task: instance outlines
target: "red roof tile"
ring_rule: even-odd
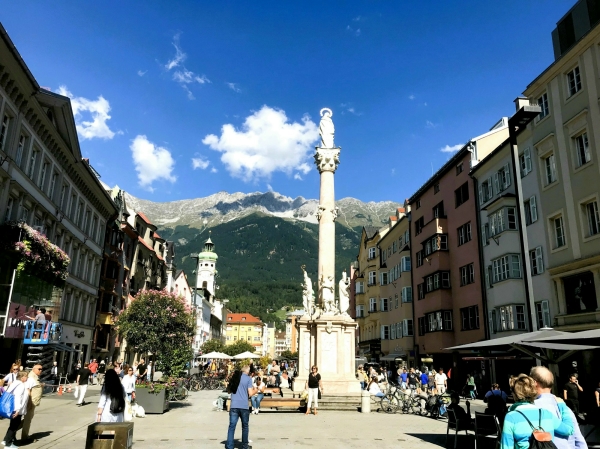
[[[405,208],[404,207],[400,207],[396,209],[399,210],[397,211],[403,213],[405,212]]]
[[[158,239],[162,239],[158,233],[154,232],[153,235],[154,238]]]
[[[152,222],[141,212],[137,212],[137,215],[148,224],[152,224]]]
[[[255,317],[248,313],[232,313],[227,315],[227,323],[250,323],[263,324],[259,318]]]
[[[389,217],[391,221],[397,221],[397,217],[395,216],[391,216]]]

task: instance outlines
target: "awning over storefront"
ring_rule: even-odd
[[[63,343],[57,342],[58,343],[54,343],[48,344],[48,348],[49,347],[56,351],[73,352],[78,352],[80,351],[67,345]]]
[[[406,358],[406,354],[404,353],[394,353],[387,355],[380,358],[381,361],[393,361],[398,359],[402,359]]]

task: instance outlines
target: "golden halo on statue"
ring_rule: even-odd
[[[333,113],[331,109],[329,108],[322,108],[320,111],[320,116],[323,117],[324,115],[324,111],[327,112],[329,112],[329,116],[332,117]]]

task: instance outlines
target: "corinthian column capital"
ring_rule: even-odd
[[[340,148],[323,148],[317,147],[316,152],[314,156],[316,165],[319,173],[326,171],[335,172],[337,168],[340,161],[339,156]]]

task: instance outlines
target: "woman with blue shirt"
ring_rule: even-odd
[[[529,441],[533,431],[531,424],[537,428],[541,429],[551,435],[554,440],[554,435],[568,436],[573,433],[573,427],[562,422],[549,411],[536,406],[534,402],[537,396],[536,383],[532,378],[522,373],[518,377],[511,379],[511,387],[515,403],[505,417],[501,438],[501,445],[500,449],[529,449]]]

